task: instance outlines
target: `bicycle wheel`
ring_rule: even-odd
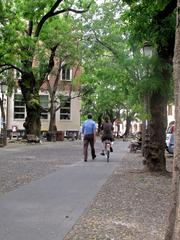
[[[107,150],[107,155],[106,153],[107,161],[108,162],[109,162],[110,152],[111,151]]]

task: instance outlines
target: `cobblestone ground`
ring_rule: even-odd
[[[13,190],[20,186],[47,175],[61,168],[65,165],[69,165],[79,161],[82,159],[82,141],[65,141],[63,142],[48,143],[38,144],[34,144],[14,143],[8,144],[8,147],[0,148],[0,195]]]
[[[104,185],[94,200],[86,210],[72,229],[63,240],[142,240],[162,240],[164,235],[169,206],[169,202],[171,178],[165,175],[151,174],[142,170],[142,159],[141,155],[137,153],[135,154],[128,153],[123,160],[120,167],[115,170],[113,174]],[[168,167],[171,168],[171,159],[168,159]]]

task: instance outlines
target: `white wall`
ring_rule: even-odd
[[[72,130],[79,131],[80,127],[80,107],[81,105],[80,98],[75,98],[71,100],[71,119],[69,120],[60,120],[60,111],[59,109],[56,113],[56,118],[57,130],[65,131],[70,130]],[[12,126],[17,126],[18,129],[24,129],[23,124],[25,120],[25,119],[14,120],[14,95],[11,96],[13,97],[8,97],[7,105],[5,109],[6,113],[7,129],[12,129]],[[42,119],[41,122],[41,130],[43,131],[47,131],[49,127],[49,119]]]

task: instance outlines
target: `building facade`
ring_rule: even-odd
[[[74,87],[72,82],[79,73],[80,75],[80,71],[74,68],[70,69],[69,67],[64,67],[66,68],[62,68],[59,81],[58,82],[58,89],[56,93],[58,99],[59,94],[63,95],[63,103],[61,107],[56,111],[56,123],[57,131],[62,131],[66,134],[67,131],[79,132],[80,128],[80,115],[81,101],[79,95],[79,83]],[[10,97],[4,95],[4,111],[5,109],[7,131],[9,136],[15,134],[13,135],[24,133],[25,129],[24,130],[23,124],[25,121],[26,113],[26,109],[21,92],[20,88],[17,88]],[[50,108],[50,97],[45,83],[41,88],[39,93],[40,95],[40,102],[42,107],[46,109]],[[41,114],[41,132],[47,132],[49,128],[50,116],[49,112],[45,112]],[[52,80],[53,83],[53,77]]]

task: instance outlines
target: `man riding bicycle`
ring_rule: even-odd
[[[108,140],[109,140],[111,145],[110,147],[110,151],[113,152],[112,143],[113,139],[114,141],[113,136],[113,126],[111,122],[110,123],[109,118],[107,115],[104,119],[104,121],[101,127],[102,132],[102,136],[101,138],[103,145],[103,149],[101,153],[101,155],[105,155],[104,151],[105,149],[105,141]]]

